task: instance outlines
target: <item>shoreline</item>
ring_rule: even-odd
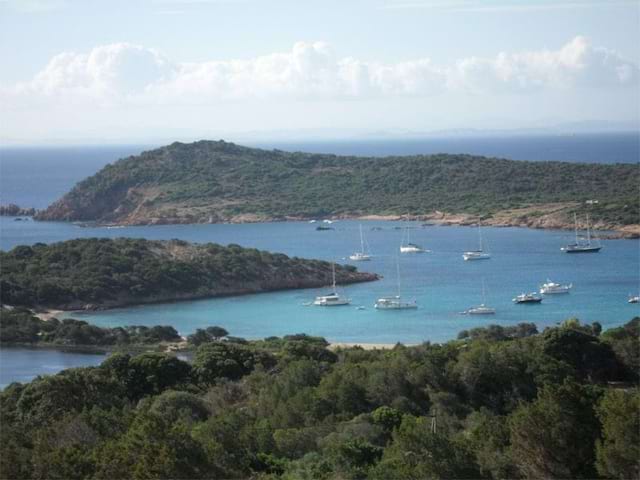
[[[345,220],[356,221],[412,221],[427,222],[433,226],[476,226],[480,223],[484,226],[489,226],[498,228],[511,227],[551,230],[573,231],[575,227],[573,223],[562,218],[563,212],[568,208],[576,208],[578,204],[556,203],[558,204],[543,204],[503,210],[490,214],[452,213],[437,211],[425,214],[372,214],[358,215],[352,214],[332,215],[320,218],[287,216],[256,216],[244,214],[231,217],[215,222],[184,221],[174,218],[154,218],[144,222],[138,221],[108,222],[75,222],[61,221],[83,227],[105,228],[109,229],[142,226],[225,224],[273,223],[280,222],[305,222],[326,220],[337,221]],[[593,232],[605,232],[600,239],[640,239],[640,224],[619,225],[597,222],[590,227]],[[49,220],[40,220],[30,217],[34,221],[51,221]]]

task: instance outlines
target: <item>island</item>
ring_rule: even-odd
[[[332,264],[325,261],[302,259],[235,245],[193,244],[181,240],[161,241],[121,238],[114,239],[91,238],[70,240],[48,245],[40,243],[30,246],[18,246],[7,252],[0,252],[1,277],[0,282],[0,301],[4,305],[65,310],[96,309],[273,291],[278,290],[322,287],[332,283]],[[377,280],[378,276],[373,273],[360,272],[353,266],[335,265],[336,284],[345,284]]]
[[[59,200],[35,215],[36,220],[87,222],[103,225],[136,225],[305,220],[320,218],[366,218],[432,220],[445,224],[464,224],[511,225],[541,228],[573,228],[573,213],[584,219],[589,212],[593,229],[618,230],[629,236],[640,235],[640,207],[637,194],[640,172],[637,165],[516,161],[478,156],[449,154],[378,157],[343,156],[251,148],[223,141],[199,141],[192,143],[176,143],[119,160],[79,183]]]

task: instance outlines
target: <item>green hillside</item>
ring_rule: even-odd
[[[599,204],[592,209],[594,218],[617,225],[639,223],[638,189],[640,173],[637,165],[623,164],[614,165],[515,161],[466,155],[439,155],[374,158],[271,151],[244,147],[222,141],[200,141],[189,144],[176,143],[117,161],[79,183],[75,188],[35,217],[42,220],[93,221],[104,223],[142,224],[247,221],[335,216],[384,215],[427,215],[436,211],[489,216],[497,211],[540,204],[565,203],[575,208],[576,203],[598,198]]]
[[[297,288],[319,287],[331,284],[332,268],[329,262],[301,259],[233,245],[224,247],[216,244],[193,245],[183,241],[152,241],[141,239],[94,239],[71,240],[50,245],[19,246],[8,252],[0,252],[0,263],[2,270],[0,289],[1,300],[4,304],[68,309],[97,308],[248,293]],[[354,267],[336,265],[336,279],[339,284],[375,280],[377,275],[357,272]]]

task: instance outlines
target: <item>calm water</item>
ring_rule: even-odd
[[[361,222],[375,259],[357,264],[361,269],[379,273],[385,277],[381,281],[344,287],[343,291],[354,301],[352,306],[331,309],[302,306],[322,292],[318,290],[302,290],[112,310],[103,312],[77,313],[72,315],[102,326],[172,324],[183,336],[208,325],[223,325],[232,335],[253,338],[302,332],[324,336],[333,341],[378,343],[440,341],[451,339],[462,329],[493,323],[510,325],[530,320],[543,328],[573,316],[587,322],[600,321],[606,328],[624,323],[640,312],[637,306],[626,303],[627,295],[639,289],[640,242],[633,240],[602,241],[604,249],[599,254],[567,255],[558,250],[568,239],[568,232],[505,228],[483,228],[483,235],[493,255],[491,260],[464,263],[460,253],[477,245],[477,229],[470,227],[422,227],[415,222]],[[152,239],[178,238],[194,242],[236,243],[295,256],[346,262],[345,258],[359,246],[358,221],[335,222],[335,231],[317,232],[314,225],[300,222],[233,225],[182,225],[116,228],[83,228],[64,223],[46,222],[14,222],[7,217],[1,220],[3,249],[38,241],[49,242],[79,237],[142,237]],[[426,254],[400,256],[401,290],[404,296],[416,299],[420,308],[414,311],[382,312],[371,308],[377,297],[396,293],[396,258],[403,232],[395,227],[412,226],[411,239],[433,251]],[[535,290],[547,278],[560,282],[573,282],[572,294],[547,297],[541,305],[514,305],[511,300],[518,293]],[[489,317],[463,316],[458,313],[481,302],[483,278],[486,284],[486,302],[497,309],[497,315]]]
[[[0,390],[13,382],[28,382],[39,375],[46,375],[56,373],[61,370],[68,368],[99,365],[104,359],[106,355],[98,354],[72,353],[53,350],[14,348],[1,348],[0,353]]]

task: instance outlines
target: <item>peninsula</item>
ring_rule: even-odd
[[[332,282],[332,267],[330,262],[289,257],[285,255],[241,247],[237,245],[193,244],[181,240],[153,241],[141,239],[91,239],[71,240],[49,245],[19,246],[8,252],[0,252],[2,275],[0,288],[1,302],[6,305],[66,310],[114,308],[122,306],[254,293],[288,289],[323,287]],[[355,267],[335,265],[336,283],[343,284],[376,280],[378,276],[372,273],[358,272]]]
[[[553,162],[527,162],[475,156],[446,154],[375,158],[255,149],[221,141],[199,141],[191,144],[177,143],[119,160],[79,183],[63,197],[35,216],[37,220],[93,222],[104,225],[141,225],[187,223],[247,222],[325,218],[385,217],[442,220],[446,223],[470,223],[482,221],[488,224],[527,226],[543,228],[573,228],[573,211],[582,216],[589,210],[594,228],[623,230],[632,235],[640,232],[637,187],[640,182],[640,168],[631,164],[608,165]]]

